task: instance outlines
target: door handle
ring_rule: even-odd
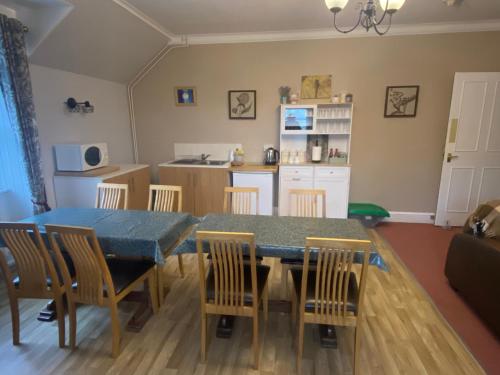
[[[453,155],[452,153],[448,153],[447,156],[447,162],[449,163],[454,159],[458,158],[458,155]]]

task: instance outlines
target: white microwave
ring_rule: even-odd
[[[55,156],[56,160],[56,167],[58,171],[85,171],[102,167],[108,165],[108,151],[106,143],[95,143],[91,144],[58,144],[54,145]]]

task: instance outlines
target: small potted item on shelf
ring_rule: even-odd
[[[298,104],[299,99],[299,95],[296,93],[292,93],[290,96],[290,100],[291,104]]]
[[[345,98],[345,102],[348,103],[352,103],[353,101],[353,94],[349,93],[348,93]]]
[[[236,148],[233,154],[233,160],[231,161],[231,165],[234,166],[240,166],[244,164],[244,150],[239,148]]]
[[[280,100],[281,104],[286,104],[288,103],[290,94],[291,88],[287,86],[281,86],[279,89],[280,96]]]
[[[332,99],[332,103],[335,104],[339,104],[340,102],[340,96],[338,94],[334,94],[336,95],[333,95]]]

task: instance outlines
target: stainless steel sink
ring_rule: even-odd
[[[180,159],[172,162],[169,164],[186,165],[209,165],[218,166],[226,164],[229,161],[221,160],[211,160],[191,159]]]

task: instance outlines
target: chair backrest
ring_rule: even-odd
[[[306,238],[306,243],[301,291],[301,313],[304,311],[308,277],[309,264],[311,249],[317,252],[315,291],[314,314],[319,321],[331,324],[337,319],[346,318],[350,276],[356,252],[361,252],[363,256],[359,281],[357,307],[357,311],[355,315],[359,316],[364,293],[369,254],[371,247],[371,241],[367,240],[338,239],[333,238]]]
[[[226,213],[248,215],[254,214],[259,215],[259,188],[255,187],[224,187],[224,202],[223,209],[225,214]]]
[[[97,184],[96,203],[96,208],[111,209],[128,209],[128,197],[129,189],[128,184],[100,183]]]
[[[250,257],[250,263],[252,287],[253,305],[257,304],[257,282],[256,273],[255,240],[254,234],[250,233],[216,232],[206,231],[196,231],[196,241],[199,265],[200,285],[200,289],[202,304],[206,302],[205,265],[203,251],[205,247],[211,255],[214,275],[214,288],[215,292],[213,304],[220,308],[239,308],[244,306],[244,297],[245,293],[244,289],[245,271],[243,255],[243,248],[248,249]]]
[[[322,189],[289,189],[289,216],[306,217],[326,217],[326,191]]]
[[[21,295],[43,295],[47,293],[47,277],[50,277],[53,281],[58,280],[57,274],[52,260],[49,254],[38,229],[37,225],[32,223],[0,223],[0,235],[14,258],[16,271],[19,278],[19,285],[15,288]],[[4,273],[7,279],[7,283],[12,283],[12,281],[7,264],[2,254],[0,254],[2,267]]]
[[[171,212],[182,212],[182,186],[162,185],[150,185],[149,190],[148,210],[152,211]],[[177,202],[176,208],[174,210],[175,202]]]
[[[108,293],[108,297],[114,296],[114,289],[112,279],[102,251],[93,229],[89,228],[65,226],[51,225],[46,224],[46,229],[52,249],[55,253],[66,285],[72,285],[71,277],[62,257],[61,248],[68,253],[74,265],[75,271],[76,288],[69,288],[68,292],[73,298],[77,302],[102,306],[104,302],[103,295],[104,285]]]

